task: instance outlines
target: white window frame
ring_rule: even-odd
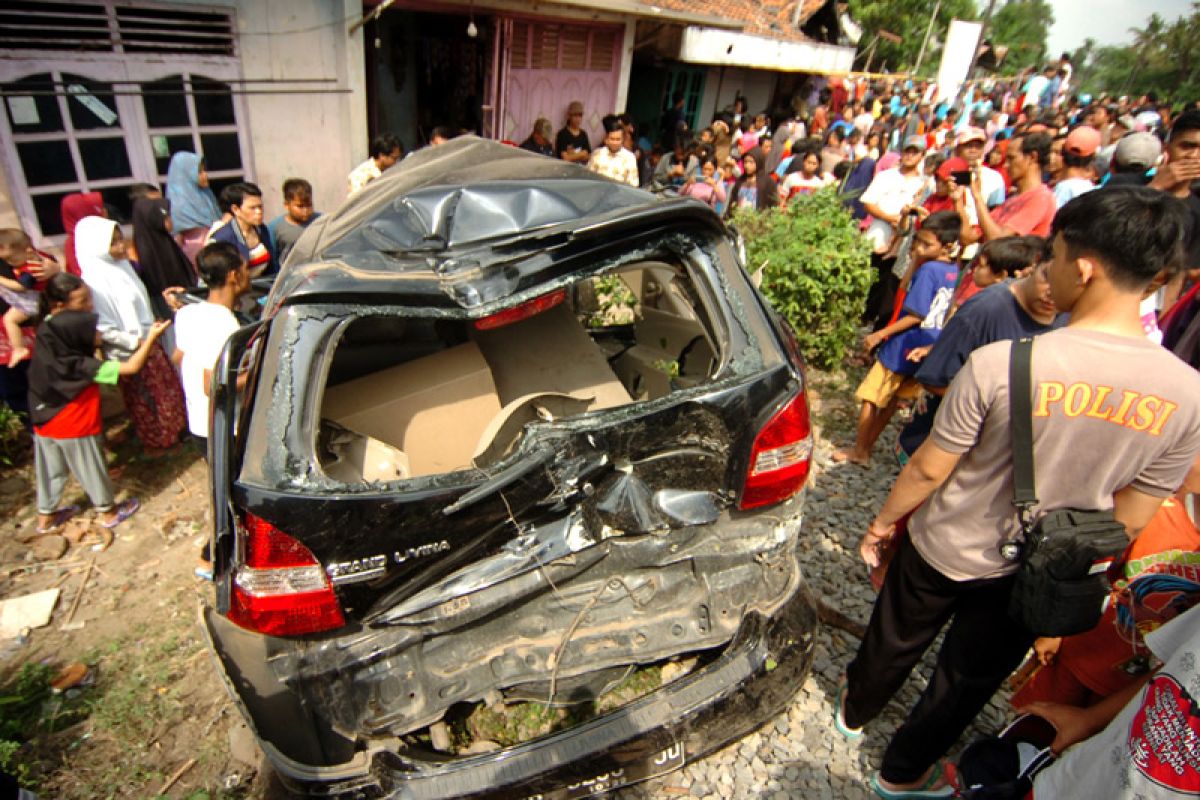
[[[111,128],[74,132],[68,107],[71,98],[61,94],[56,99],[64,119],[64,131],[48,133],[13,134],[7,113],[0,112],[0,161],[4,167],[13,204],[22,227],[39,247],[61,247],[65,235],[46,236],[42,232],[16,147],[17,142],[67,139],[77,170],[77,182],[35,187],[32,192],[39,195],[77,191],[86,192],[137,182],[163,185],[166,177],[158,172],[150,135],[191,135],[197,153],[200,146],[200,133],[237,133],[243,169],[211,172],[214,178],[242,175],[247,182],[256,180],[245,96],[239,92],[242,77],[240,57],[89,52],[69,53],[50,51],[13,51],[0,58],[0,84],[8,84],[33,75],[50,73],[57,79],[65,72],[99,82],[115,84],[112,100],[120,122]],[[140,85],[179,74],[189,82],[192,75],[229,83],[233,93],[234,125],[198,126],[192,93],[186,92],[190,124],[186,127],[150,130],[140,94]],[[129,178],[89,181],[82,169],[77,140],[89,138],[109,138],[117,128],[123,132],[132,174]],[[217,11],[234,15],[234,9],[199,6],[159,5],[178,10]]]

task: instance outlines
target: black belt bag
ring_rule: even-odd
[[[1009,615],[1036,636],[1051,637],[1072,635],[1092,629],[1099,622],[1111,587],[1107,575],[1109,566],[1130,544],[1125,528],[1109,510],[1058,509],[1033,521],[1032,508],[1038,503],[1035,488],[1032,434],[1032,339],[1023,339],[1013,344],[1010,366],[1010,402],[1014,479],[1014,501],[1021,524],[1021,540],[1011,539],[1000,546],[1005,559],[1020,562],[1009,605]]]

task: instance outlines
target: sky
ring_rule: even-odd
[[[1056,22],[1048,37],[1048,53],[1055,55],[1078,48],[1089,35],[1101,45],[1129,43],[1132,39],[1129,29],[1133,27],[1141,28],[1152,13],[1157,13],[1169,22],[1191,12],[1191,0],[1048,0],[1055,13]]]

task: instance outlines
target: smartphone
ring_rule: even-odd
[[[956,171],[949,173],[959,187],[969,187],[971,183],[971,173],[968,169],[967,171]]]

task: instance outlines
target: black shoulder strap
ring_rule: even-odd
[[[1024,338],[1013,342],[1011,353],[1009,375],[1010,403],[1010,417],[1014,479],[1014,505],[1023,512],[1036,504],[1035,476],[1032,433],[1032,338]]]

